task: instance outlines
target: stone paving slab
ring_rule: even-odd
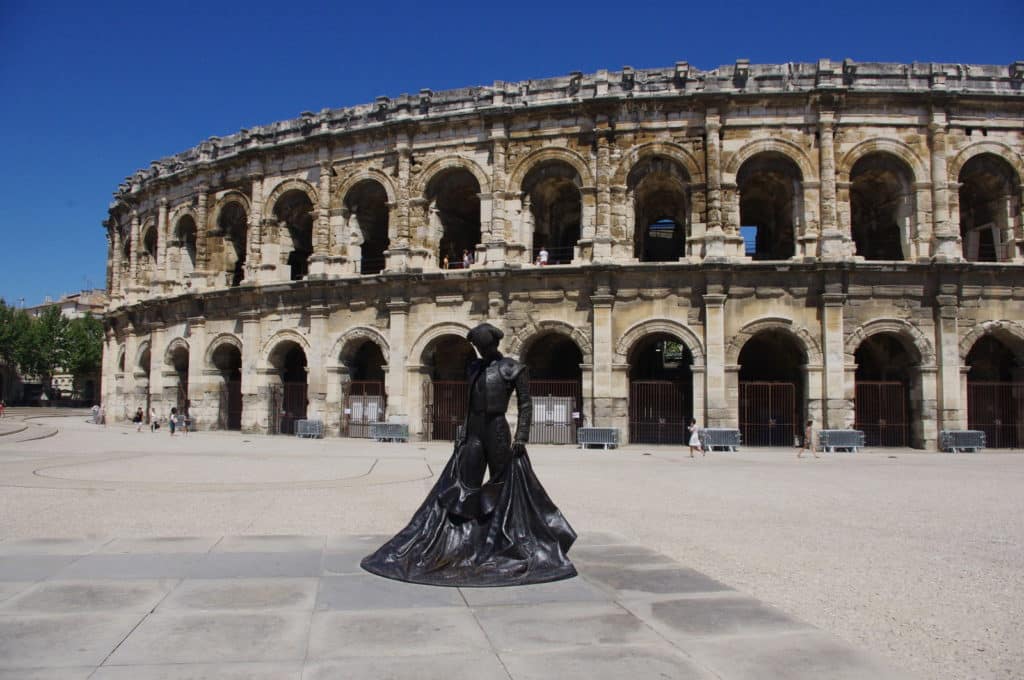
[[[400,583],[361,572],[357,562],[385,539],[380,536],[238,536],[206,539],[198,537],[16,542],[5,555],[0,542],[0,679],[143,680],[384,678],[430,680],[661,678],[704,680],[788,679],[885,680],[906,677],[861,650],[652,550],[614,535],[583,536],[571,554],[581,575],[562,582],[507,588],[444,588]]]

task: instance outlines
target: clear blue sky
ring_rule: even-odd
[[[1023,57],[1024,2],[1019,0],[793,3],[741,0],[730,2],[509,2],[448,3],[391,1],[283,2],[45,2],[0,0],[0,298],[29,305],[89,286],[105,285],[105,236],[101,224],[112,195],[123,178],[156,159],[189,148],[204,139],[326,108],[370,102],[378,95],[514,81],[606,68],[667,66],[684,59],[699,68],[711,68],[744,57],[760,63],[852,58],[861,61],[939,61],[1006,64]]]

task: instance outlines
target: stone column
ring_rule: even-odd
[[[724,308],[727,296],[719,293],[710,293],[703,296],[705,311],[706,384],[707,424],[711,427],[726,427],[730,425],[730,413],[726,395],[725,354],[725,329]]]
[[[158,261],[155,268],[156,272],[155,279],[162,289],[162,284],[172,279],[167,267],[168,259],[167,255],[168,249],[168,245],[171,240],[168,232],[169,228],[168,221],[168,199],[165,197],[161,197],[158,202],[158,213],[157,226],[158,242],[157,246],[158,254]]]
[[[261,338],[260,328],[261,320],[257,312],[250,311],[239,314],[243,324],[242,330],[241,387],[243,407],[241,421],[242,432],[267,432],[267,395],[260,392],[261,382],[256,370],[260,364],[259,357]]]
[[[326,278],[327,269],[327,259],[329,255],[330,237],[330,200],[332,168],[325,149],[321,149],[319,166],[320,170],[318,193],[318,205],[316,210],[313,237],[313,247],[314,251],[309,261],[309,278],[314,279]]]
[[[492,253],[503,264],[504,259],[503,248],[503,239],[499,233],[496,237],[492,230],[493,226],[493,211],[494,197],[492,193],[486,192],[477,193],[480,209],[481,233],[481,243],[476,244],[473,267],[485,266],[492,266],[487,257],[488,253]],[[500,239],[497,243],[493,243],[495,238]]]
[[[307,363],[308,373],[307,395],[309,400],[308,419],[319,419],[326,423],[328,419],[326,411],[326,400],[328,389],[326,382],[325,358],[327,335],[327,322],[329,314],[329,310],[327,306],[320,304],[309,307],[310,321],[310,356]]]
[[[324,423],[325,433],[342,436],[346,433],[342,430],[347,420],[343,411],[346,406],[343,400],[345,392],[342,388],[342,381],[348,379],[349,369],[345,366],[330,365],[325,368],[326,389],[324,403]]]
[[[195,422],[196,429],[206,430],[216,426],[217,422],[220,394],[208,394],[209,377],[205,371],[214,368],[206,365],[207,332],[204,317],[189,317],[188,323],[189,362],[188,369],[188,385],[189,415]]]
[[[149,381],[149,391],[151,404],[156,410],[160,417],[167,417],[170,405],[164,403],[164,378],[166,342],[166,326],[162,323],[151,323],[150,328],[150,340],[151,346],[150,353],[151,359]]]
[[[198,282],[204,288],[209,267],[209,246],[208,241],[210,237],[208,225],[208,209],[209,187],[204,183],[199,186],[198,191],[196,215],[197,225],[196,256],[196,265],[193,274],[194,279],[193,286]]]
[[[955,285],[944,284],[939,287],[942,292],[936,296],[938,317],[936,329],[937,333],[938,385],[938,429],[966,429],[966,412],[961,400],[961,390],[958,315],[958,298]]]
[[[615,422],[612,367],[613,359],[613,339],[612,316],[614,298],[608,286],[599,286],[590,297],[593,313],[592,341],[593,345],[593,368],[592,372],[593,390],[593,414],[592,425],[599,427],[621,427],[621,423]],[[620,441],[624,441],[627,432],[620,432]]]
[[[834,138],[834,126],[835,114],[831,111],[820,111],[819,116],[820,158],[820,248],[819,255],[822,260],[843,260],[848,251],[845,235],[840,231],[837,216],[837,195]]]
[[[705,115],[705,167],[707,194],[707,225],[704,246],[704,257],[708,260],[721,260],[725,258],[725,234],[723,229],[721,160],[721,145],[720,141],[721,121],[717,109],[709,108]]]
[[[950,219],[947,168],[947,121],[944,113],[934,109],[929,127],[931,150],[932,204],[933,214],[933,237],[932,258],[941,261],[953,261],[962,259],[959,235],[954,229]]]
[[[612,215],[611,178],[612,171],[610,156],[611,149],[608,133],[598,136],[597,144],[595,184],[596,190],[596,219],[593,230],[584,228],[581,232],[581,242],[590,241],[590,257],[585,256],[586,243],[581,243],[581,259],[585,261],[599,261],[606,262],[611,260],[613,240],[611,234]]]
[[[123,245],[119,226],[115,224],[108,231],[108,237],[112,251],[108,263],[108,289],[113,300],[122,297],[124,282],[123,278],[122,255]]]
[[[130,232],[130,252],[129,269],[127,290],[130,294],[137,288],[138,284],[139,254],[141,237],[140,236],[140,220],[137,211],[133,210],[131,213]]]
[[[486,244],[486,266],[492,268],[503,268],[508,260],[507,250],[511,235],[508,227],[506,197],[506,161],[508,138],[505,122],[494,122],[490,129],[491,147],[491,217],[490,234]]]
[[[852,403],[846,389],[844,331],[844,322],[843,311],[847,295],[839,293],[824,293],[822,297],[821,322],[824,356],[824,372],[823,417],[821,425],[829,429],[851,429],[854,418]]]
[[[386,271],[403,271],[409,268],[411,223],[410,202],[411,160],[412,162],[411,136],[407,133],[401,133],[395,146],[398,156],[397,179],[395,208],[389,219],[389,235],[390,243],[386,256]]]
[[[261,269],[262,239],[263,183],[263,176],[257,167],[250,170],[251,190],[250,212],[248,216],[248,227],[246,267],[245,280],[258,283]]]
[[[405,299],[393,298],[386,304],[390,314],[389,357],[386,379],[387,401],[387,415],[389,419],[410,424],[407,392],[409,364],[407,341],[407,325],[409,304]]]

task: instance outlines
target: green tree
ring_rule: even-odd
[[[64,338],[65,363],[62,365],[65,371],[72,374],[76,392],[81,391],[83,378],[99,372],[101,366],[103,346],[103,324],[89,313],[84,316],[72,320],[68,323]]]
[[[60,308],[55,305],[46,308],[40,315],[32,320],[28,333],[29,345],[26,349],[26,356],[20,364],[22,372],[34,375],[40,379],[44,386],[49,386],[52,375],[65,365],[67,358],[65,338],[69,322],[61,313]]]
[[[31,332],[32,320],[26,312],[7,305],[4,300],[0,298],[0,362],[24,371],[25,364],[29,362],[32,351],[32,345]]]

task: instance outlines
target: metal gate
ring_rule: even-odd
[[[307,383],[300,383],[288,382],[281,385],[275,385],[271,388],[269,404],[270,410],[268,422],[270,434],[294,434],[295,420],[306,419],[307,397]]]
[[[688,418],[692,416],[692,405],[688,405],[687,392],[688,384],[681,381],[649,380],[631,380],[630,385],[629,414],[629,442],[634,443],[681,444],[686,442]]]
[[[346,436],[360,438],[370,438],[370,423],[384,421],[386,405],[385,387],[383,381],[369,380],[356,380],[350,382],[348,386],[348,395],[345,402],[345,410],[342,421],[343,425],[342,431]]]
[[[463,424],[467,414],[469,385],[467,381],[432,381],[430,391],[430,400],[425,410],[429,418],[424,421],[430,423],[430,429],[429,438],[433,440],[446,440],[451,441],[456,438],[458,428]]]
[[[242,403],[241,380],[227,380],[220,385],[220,395],[218,411],[218,428],[224,430],[241,430]]]
[[[533,405],[533,420],[531,425],[530,442],[537,443],[568,444],[576,443],[576,431],[579,421],[574,415],[582,412],[581,383],[577,380],[536,380],[529,383],[529,387]]]
[[[992,381],[968,381],[968,429],[984,431],[986,437],[986,448],[1019,448],[1024,440],[1024,382]]]
[[[793,446],[800,431],[799,418],[797,411],[796,384],[784,382],[740,381],[739,386],[740,426],[743,444],[749,446]]]
[[[855,429],[865,432],[865,446],[892,447],[904,447],[910,444],[906,386],[900,381],[863,381],[857,380],[855,388]]]

